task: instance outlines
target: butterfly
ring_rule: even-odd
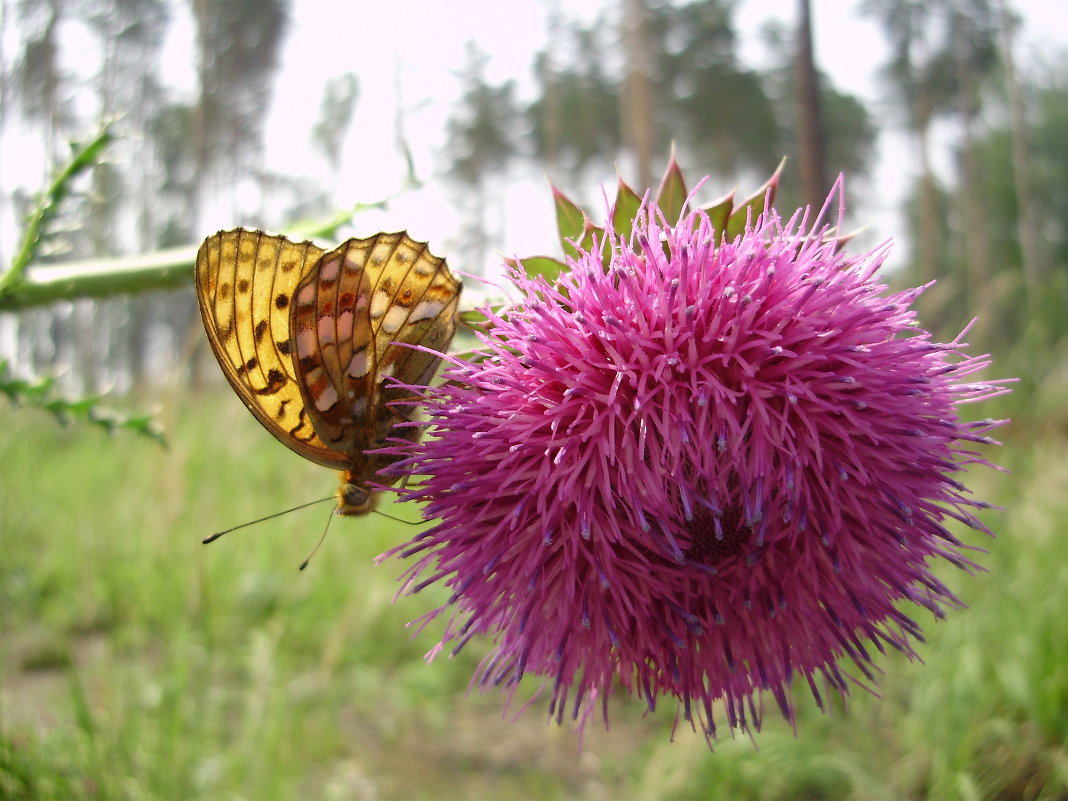
[[[378,472],[401,457],[367,452],[386,446],[392,437],[415,442],[421,434],[419,426],[395,426],[408,419],[412,391],[396,383],[424,387],[434,378],[441,356],[407,346],[418,345],[444,354],[457,329],[461,283],[445,262],[404,232],[382,233],[364,239],[352,238],[328,252],[308,241],[298,242],[261,231],[240,228],[216,233],[203,241],[196,259],[196,294],[210,345],[231,386],[255,418],[282,443],[309,460],[341,471],[337,512],[344,515],[364,515],[376,508],[379,493],[368,484]],[[396,478],[377,477],[379,484],[390,485]]]

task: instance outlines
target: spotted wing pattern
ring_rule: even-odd
[[[347,459],[321,441],[306,413],[301,392],[296,382],[291,350],[290,317],[293,293],[305,272],[313,268],[325,251],[310,242],[292,242],[284,237],[245,229],[218,232],[204,241],[197,255],[196,282],[198,302],[209,341],[228,381],[246,406],[267,430],[297,453],[325,466],[343,469]]]
[[[364,513],[371,492],[365,484],[391,457],[364,454],[394,436],[417,437],[415,427],[392,428],[406,417],[407,411],[391,402],[409,397],[411,393],[388,382],[390,376],[408,385],[425,385],[432,379],[441,357],[406,346],[421,345],[444,353],[456,331],[460,283],[443,260],[402,232],[348,240],[329,253],[309,242],[294,243],[284,237],[245,229],[219,232],[205,240],[197,256],[196,276],[198,300],[209,342],[232,387],[256,418],[282,443],[314,462],[343,471],[340,509],[346,513]],[[357,504],[346,501],[346,486],[361,499]]]
[[[391,376],[403,384],[424,385],[431,380],[441,358],[406,345],[420,345],[444,352],[456,331],[460,284],[443,259],[431,255],[426,244],[414,241],[404,232],[379,234],[366,239],[351,239],[321,257],[315,268],[307,272],[295,292],[291,323],[295,374],[316,433],[327,446],[353,455],[382,446],[390,436],[415,436],[415,428],[392,429],[394,424],[405,419],[406,410],[390,403],[411,394],[388,381]],[[373,459],[368,461],[368,470],[376,466]]]

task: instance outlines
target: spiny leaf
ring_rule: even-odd
[[[755,219],[765,211],[768,206],[773,203],[781,174],[786,160],[783,159],[771,177],[752,195],[748,198],[731,213],[725,228],[726,239],[729,241],[742,234],[749,219]]]
[[[126,416],[100,405],[101,397],[97,396],[71,400],[52,395],[55,382],[55,377],[47,377],[33,381],[19,379],[10,374],[8,361],[0,359],[0,391],[7,396],[13,405],[31,405],[48,412],[62,425],[68,425],[72,420],[80,419],[103,428],[111,433],[123,429],[151,438],[166,446],[166,441],[162,432],[148,415]]]
[[[721,235],[726,228],[728,220],[733,209],[735,193],[733,190],[723,198],[707,206],[703,207],[703,211],[706,213],[715,232],[715,240],[718,244],[721,238]]]
[[[616,236],[629,241],[635,220],[641,206],[642,198],[620,178],[618,185],[616,198],[612,210],[612,225]]]
[[[587,222],[582,239],[580,243],[582,249],[587,252],[592,252],[595,247],[600,247],[605,241],[606,234],[604,228]],[[602,260],[606,265],[610,255],[611,249],[604,247]]]
[[[588,223],[585,212],[556,188],[552,187],[553,196],[556,213],[559,236],[563,252],[573,258],[577,257],[577,250],[571,243],[582,239]]]
[[[681,218],[688,196],[685,181],[675,156],[673,146],[670,161],[656,196],[656,202],[668,223],[672,225]]]

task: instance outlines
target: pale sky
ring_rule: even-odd
[[[388,213],[366,215],[357,222],[360,234],[402,227],[446,253],[454,244],[461,223],[455,207],[454,189],[439,178],[445,121],[461,91],[457,75],[464,62],[466,41],[473,40],[490,56],[486,77],[493,83],[516,77],[522,96],[530,97],[532,56],[544,45],[547,9],[554,5],[571,18],[592,19],[602,2],[564,4],[559,0],[461,0],[451,4],[422,0],[387,3],[295,0],[266,126],[266,170],[299,175],[323,182],[340,206],[390,197],[401,188],[405,170],[394,142],[394,121],[399,86],[408,138],[425,188],[394,199]],[[879,117],[877,72],[887,53],[877,25],[856,13],[857,0],[813,0],[817,63],[839,89],[858,94]],[[554,227],[546,177],[534,169],[508,175],[507,188],[487,212],[491,223],[502,228],[508,254],[551,250]],[[324,83],[350,70],[358,76],[360,91],[355,120],[344,145],[342,169],[335,175],[310,146],[310,128],[317,117]],[[882,136],[874,183],[881,197],[863,210],[876,242],[894,234],[901,224],[897,205],[913,169],[904,140],[892,134]],[[1021,61],[1068,44],[1062,1],[1012,0],[1026,20],[1016,48]],[[193,29],[184,2],[175,4],[164,52],[163,81],[190,98],[195,87]],[[742,0],[736,17],[745,61],[758,66],[768,58],[758,32],[765,21],[778,18],[792,24],[796,0]],[[29,156],[35,143],[5,135],[0,184],[9,192],[14,185],[37,191],[41,170]],[[91,62],[93,43],[87,33],[74,34],[65,54],[67,62]],[[205,215],[205,231],[233,226],[232,206]],[[2,232],[7,241],[13,221],[3,220]],[[683,165],[696,179],[701,165]],[[11,41],[4,41],[6,54],[17,52]],[[256,198],[248,197],[248,208],[256,208]],[[731,187],[711,187],[713,195]],[[745,194],[756,186],[741,186]]]

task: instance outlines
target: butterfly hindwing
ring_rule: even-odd
[[[387,385],[390,375],[407,384],[428,383],[440,358],[395,343],[424,344],[444,351],[455,332],[460,284],[442,259],[432,256],[426,246],[402,232],[381,234],[365,239],[350,239],[321,257],[316,269],[307,273],[297,290],[292,318],[295,372],[318,435],[328,446],[355,453],[381,446],[405,412],[388,404],[408,394]]]

